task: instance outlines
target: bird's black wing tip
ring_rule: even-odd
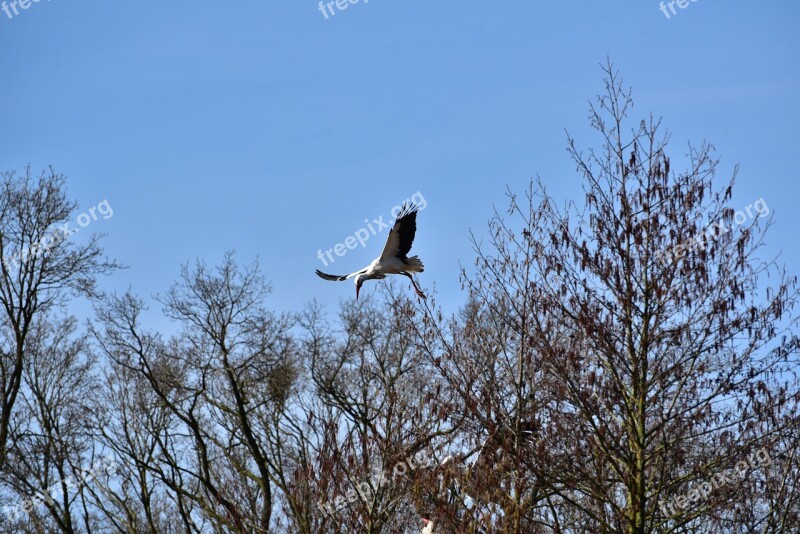
[[[397,220],[403,219],[405,217],[410,215],[414,215],[418,212],[419,206],[412,202],[404,202],[400,211],[397,216]]]

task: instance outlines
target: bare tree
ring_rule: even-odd
[[[444,328],[440,317],[424,303],[419,313],[423,321],[410,317],[409,326],[417,331],[420,349],[425,353],[439,385],[432,401],[442,407],[457,433],[444,447],[448,455],[445,463],[423,485],[418,495],[422,511],[435,519],[436,528],[461,532],[486,532],[493,527],[508,532],[537,532],[540,527],[535,511],[547,505],[548,492],[542,469],[553,461],[547,451],[540,448],[541,434],[546,428],[551,395],[542,362],[531,338],[531,324],[545,319],[536,307],[529,266],[534,259],[535,248],[530,244],[517,247],[497,241],[499,257],[491,258],[478,248],[479,258],[476,262],[480,275],[463,278],[469,292],[469,302]]]
[[[371,299],[343,306],[339,313],[340,329],[330,329],[318,308],[310,308],[301,321],[307,334],[303,349],[314,388],[307,393],[315,399],[308,418],[317,431],[307,442],[309,465],[304,474],[316,522],[308,532],[393,532],[421,525],[411,496],[415,486],[436,461],[434,446],[453,432],[440,406],[431,403],[431,394],[436,385],[431,381],[432,373],[403,318],[410,310],[408,301],[386,296],[392,305],[383,309]]]
[[[22,380],[27,344],[36,319],[64,302],[71,290],[85,295],[96,296],[95,277],[112,271],[118,265],[103,258],[97,234],[80,244],[67,238],[69,231],[68,222],[77,205],[66,197],[65,179],[51,170],[34,179],[28,167],[23,177],[11,172],[0,175],[0,301],[3,317],[0,325],[0,470],[4,465],[8,451],[9,429]]]
[[[487,526],[506,532],[525,532],[537,525],[552,531],[631,532],[789,532],[797,529],[797,353],[796,278],[785,275],[772,260],[761,258],[763,237],[771,221],[763,199],[737,212],[732,203],[733,180],[719,188],[714,181],[717,165],[709,145],[690,150],[683,173],[671,169],[666,136],[659,135],[659,122],[652,119],[627,127],[632,100],[610,65],[606,68],[606,92],[591,107],[591,125],[601,135],[602,149],[583,154],[570,137],[569,149],[585,182],[586,203],[560,208],[539,184],[531,184],[524,202],[510,193],[510,221],[498,215],[490,222],[490,251],[477,244],[476,273],[465,277],[474,303],[466,311],[484,324],[452,331],[448,340],[434,323],[422,334],[446,338],[444,357],[460,371],[484,361],[484,371],[468,375],[482,385],[461,408],[479,416],[477,431],[496,452],[482,480],[487,487],[506,487],[507,496],[485,514]],[[720,483],[714,475],[738,469],[735,481]],[[755,453],[763,449],[773,463],[752,463]],[[444,377],[460,389],[454,373],[441,366]],[[502,501],[528,505],[513,509]],[[529,374],[513,374],[513,369],[529,369]],[[494,412],[502,425],[492,424]]]
[[[170,468],[180,464],[174,461],[179,455],[174,445],[181,442],[172,435],[180,435],[180,424],[141,374],[123,365],[110,360],[102,385],[93,397],[93,430],[96,442],[118,459],[116,473],[103,484],[91,487],[91,504],[102,518],[104,530],[125,533],[152,532],[166,533],[185,532],[200,532],[202,523],[198,524],[193,501],[185,497],[182,493],[169,491],[170,486],[184,487],[182,472]],[[167,477],[168,483],[161,482],[160,475]]]
[[[91,371],[96,362],[89,352],[86,337],[75,337],[75,319],[70,318],[57,322],[47,322],[40,319],[33,325],[23,364],[21,399],[10,424],[8,462],[0,474],[0,480],[15,493],[13,502],[3,508],[4,530],[31,528],[40,531],[73,533],[90,529],[96,519],[85,507],[85,492],[88,485],[107,468],[96,462],[95,445],[88,428],[90,394],[95,386]]]
[[[162,300],[165,314],[182,325],[182,332],[172,340],[164,341],[161,336],[144,331],[138,321],[145,304],[129,295],[111,299],[98,311],[102,327],[95,330],[97,340],[105,354],[116,364],[138,374],[152,390],[158,404],[168,412],[171,422],[163,421],[150,430],[161,429],[153,438],[158,450],[151,463],[136,466],[148,470],[173,494],[172,499],[179,508],[184,526],[192,531],[205,521],[215,529],[239,532],[269,532],[274,505],[273,479],[266,424],[273,405],[291,388],[295,354],[289,330],[292,320],[266,311],[261,304],[268,291],[255,266],[240,269],[228,254],[219,269],[212,270],[199,262],[194,269],[184,268],[180,279]]]

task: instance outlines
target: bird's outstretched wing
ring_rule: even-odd
[[[316,274],[320,277],[326,280],[333,281],[343,281],[348,279],[353,274],[347,275],[333,275],[324,273],[317,269]]]
[[[401,259],[405,259],[412,246],[416,231],[416,218],[418,207],[413,204],[404,204],[390,232],[385,246],[381,255],[382,260],[391,257],[396,257]]]

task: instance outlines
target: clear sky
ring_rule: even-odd
[[[183,262],[199,257],[215,265],[229,249],[245,264],[257,258],[274,291],[270,305],[277,310],[298,310],[314,298],[334,310],[341,299],[354,297],[353,284],[323,282],[312,273],[323,266],[317,255],[365,227],[364,219],[390,218],[390,208],[419,191],[428,206],[420,213],[414,251],[426,262],[421,286],[435,290],[449,312],[463,302],[458,279],[459,263],[472,264],[468,230],[483,236],[493,204],[503,208],[506,183],[519,192],[538,173],[556,198],[581,200],[579,177],[565,150],[565,128],[585,147],[599,146],[586,124],[588,101],[603,88],[599,65],[609,56],[635,94],[634,116],[660,115],[671,132],[675,155],[685,153],[686,142],[707,140],[717,147],[723,180],[737,162],[742,165],[735,202],[743,207],[763,197],[777,217],[768,245],[800,274],[797,145],[800,120],[800,1],[698,0],[666,17],[656,0],[458,2],[442,0],[362,0],[326,17],[313,0],[216,2],[189,0],[120,2],[45,0],[0,15],[0,170],[52,167],[69,176],[70,192],[84,211],[107,199],[114,217],[93,221],[87,229],[108,234],[104,243],[109,254],[130,267],[102,283],[106,289],[132,289],[145,297],[168,289]],[[358,269],[381,252],[385,231],[324,268],[338,275]],[[382,282],[371,282],[362,293],[372,294]]]

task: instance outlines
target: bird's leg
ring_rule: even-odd
[[[411,281],[415,291],[417,295],[423,299],[427,298],[425,294],[421,291],[410,274],[406,272],[402,272],[400,273],[408,277]]]

